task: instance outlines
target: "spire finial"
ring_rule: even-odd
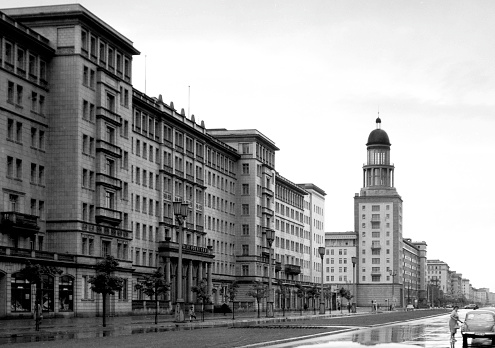
[[[378,116],[376,120],[377,129],[380,129],[381,127],[381,120],[379,116],[379,105],[378,108]]]

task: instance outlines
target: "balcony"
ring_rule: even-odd
[[[121,180],[105,174],[100,173],[96,173],[96,185],[101,185],[113,188],[119,190],[122,188],[122,182]]]
[[[273,191],[265,187],[262,187],[262,194],[267,195],[273,197]]]
[[[371,275],[376,276],[381,276],[381,272],[378,268],[378,270],[373,270],[371,271]]]
[[[103,140],[97,140],[96,145],[96,152],[101,151],[110,155],[117,157],[122,157],[122,149],[119,147]]]
[[[192,245],[187,244],[183,244],[182,249],[184,259],[201,260],[206,261],[214,258],[212,250],[208,248]],[[178,257],[179,244],[177,242],[167,241],[160,241],[159,243],[158,250],[161,256],[166,257]]]
[[[286,264],[285,267],[285,272],[286,274],[297,275],[301,273],[301,267],[298,265]]]
[[[280,272],[282,270],[282,266],[281,262],[275,262],[275,272]]]
[[[117,114],[111,111],[101,107],[97,107],[97,111],[96,116],[97,118],[101,118],[117,126],[121,126],[122,124],[122,118]]]
[[[166,172],[164,173],[172,174],[173,172],[173,168],[170,166],[164,164],[163,166],[164,167],[159,170],[162,172]]]
[[[132,233],[131,231],[119,228],[94,224],[83,223],[82,226],[82,230],[84,231],[88,231],[93,233],[97,233],[103,235],[113,236],[121,238],[130,239],[128,240],[132,239]]]
[[[373,242],[371,246],[371,249],[376,249],[374,250],[381,249],[381,244],[378,242]]]
[[[273,216],[274,214],[273,210],[265,207],[262,207],[262,212],[263,214]]]
[[[121,222],[122,220],[122,212],[118,211],[104,207],[97,207],[96,209],[96,213],[95,217],[97,222],[106,222],[112,224],[117,224]]]
[[[1,212],[1,218],[0,225],[2,233],[10,234],[13,235],[18,234],[27,235],[31,235],[35,234],[39,231],[40,227],[38,225],[38,217],[33,215],[24,214],[16,212]]]

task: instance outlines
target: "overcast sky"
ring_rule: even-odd
[[[393,1],[361,0],[324,1],[308,0],[203,0],[141,1],[119,0],[118,10],[113,1],[81,0],[82,5],[134,42],[141,55],[133,58],[133,86],[151,96],[162,95],[165,102],[173,101],[176,108],[194,114],[197,122],[205,121],[206,128],[257,129],[276,143],[280,150],[276,155],[276,168],[282,176],[296,183],[313,183],[326,192],[325,231],[353,231],[353,197],[362,187],[362,167],[366,159],[366,143],[379,111],[383,129],[388,133],[391,143],[391,159],[395,166],[395,185],[404,202],[403,217],[404,237],[428,243],[428,259],[439,259],[449,264],[451,269],[469,279],[474,287],[488,287],[495,292],[495,278],[493,274],[494,211],[489,206],[494,198],[495,118],[492,114],[495,106],[495,1],[457,0]],[[2,0],[1,8],[69,3],[74,1],[44,0]]]

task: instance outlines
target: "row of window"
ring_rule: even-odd
[[[24,87],[11,81],[8,81],[7,94],[7,102],[14,105],[19,108],[23,108],[24,102]],[[30,96],[31,102],[30,104],[32,112],[41,115],[45,115],[45,97],[37,92],[32,91]]]
[[[106,68],[106,69],[120,77],[124,77],[129,83],[131,79],[131,58],[126,56],[100,38],[97,37],[87,29],[81,29],[81,53],[97,64]]]
[[[7,121],[7,140],[13,141],[19,144],[23,144],[22,137],[22,128],[23,130],[22,122],[15,122],[10,117]],[[31,148],[44,151],[45,149],[45,131],[39,130],[35,127],[31,127]]]
[[[47,63],[42,59],[36,53],[22,47],[9,41],[4,38],[0,37],[0,66],[3,66],[7,70],[25,78],[33,82],[38,83],[38,78],[40,85],[45,86],[47,85]]]

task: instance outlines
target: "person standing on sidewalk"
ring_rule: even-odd
[[[455,339],[455,335],[457,331],[460,327],[459,328],[458,322],[463,323],[459,319],[458,311],[459,307],[454,305],[453,310],[450,315],[449,323],[449,327],[451,334],[451,343],[456,341]]]
[[[191,323],[192,321],[193,318],[196,319],[196,315],[194,310],[194,306],[191,306],[189,311],[190,321]]]
[[[40,301],[36,301],[34,313],[35,323],[35,330],[38,331],[40,330],[40,326],[42,319],[42,308],[39,302]]]

